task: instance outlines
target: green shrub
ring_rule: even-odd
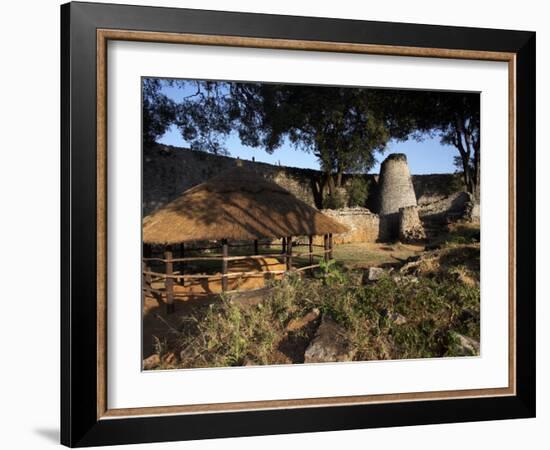
[[[368,196],[369,187],[367,180],[363,177],[357,176],[353,177],[346,187],[347,192],[348,196],[348,206],[352,207],[357,206],[364,207],[366,203]]]
[[[334,259],[327,260],[329,261],[321,260],[319,263],[319,272],[320,278],[323,284],[329,286],[338,285],[342,285],[347,279],[345,275],[342,270]]]
[[[402,359],[454,356],[456,352],[455,334],[459,333],[479,340],[480,320],[479,285],[465,285],[452,273],[440,276],[397,279],[387,276],[376,282],[367,284],[352,283],[353,273],[344,272],[334,261],[322,262],[318,278],[302,278],[295,273],[275,283],[259,305],[241,305],[228,299],[200,310],[191,318],[187,317],[180,336],[178,353],[182,367],[206,367],[251,364],[266,364],[281,363],[277,358],[278,344],[289,336],[286,327],[291,320],[301,318],[315,307],[325,316],[329,316],[340,325],[351,348],[355,350],[354,360]],[[406,320],[397,322],[396,316],[401,316]]]
[[[346,207],[346,191],[343,189],[335,189],[333,193],[326,195],[323,199],[323,209],[340,209]]]

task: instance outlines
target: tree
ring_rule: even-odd
[[[464,183],[467,189],[479,201],[480,171],[480,94],[442,95],[434,94],[434,106],[439,112],[433,117],[432,128],[438,131],[442,142],[443,143],[452,145],[458,149],[459,157],[456,161],[462,167]]]
[[[383,152],[390,140],[404,140],[411,137],[421,140],[428,135],[438,135],[442,143],[453,145],[459,152],[457,161],[461,168],[464,183],[468,191],[479,198],[480,158],[480,136],[479,93],[438,92],[277,84],[145,79],[143,90],[144,143],[152,143],[172,125],[176,125],[185,141],[194,149],[220,154],[228,153],[225,147],[226,138],[235,131],[244,145],[263,149],[270,154],[287,141],[297,149],[313,153],[318,159],[325,178],[325,184],[331,197],[342,184],[343,173],[364,173],[374,166],[377,152]],[[176,85],[188,94],[177,104],[163,93],[163,87]]]
[[[175,125],[179,130],[184,140],[190,144],[191,149],[205,151],[216,154],[227,154],[225,143],[227,136],[232,132],[232,119],[228,113],[228,93],[230,83],[194,80],[180,82],[180,88],[190,91],[177,106],[176,111]]]
[[[174,121],[176,116],[176,105],[174,101],[162,93],[163,80],[152,78],[144,78],[142,88],[142,136],[144,145],[150,145],[155,143],[157,139],[163,135]]]
[[[454,146],[459,154],[454,163],[462,170],[463,181],[467,190],[479,200],[480,168],[480,96],[476,93],[450,92],[395,91],[390,94],[394,99],[387,102],[386,114],[393,117],[392,122],[403,132],[408,133],[420,140],[429,135],[438,135],[442,143]]]
[[[169,80],[153,78],[145,78],[143,82],[142,91],[143,125],[142,129],[144,145],[153,145],[174,124],[177,128],[185,141],[189,144],[192,149],[206,151],[216,154],[225,154],[224,139],[231,131],[231,122],[227,116],[227,104],[224,97],[227,90],[227,83],[219,83],[207,81],[189,80]],[[180,101],[176,101],[165,94],[164,89],[174,87],[190,94],[184,96]]]
[[[268,152],[272,152],[287,140],[296,148],[313,153],[318,159],[322,170],[325,174],[329,195],[334,195],[335,189],[342,186],[342,177],[344,173],[368,171],[376,162],[375,153],[383,151],[391,136],[386,122],[378,107],[379,103],[374,91],[360,88],[307,86],[299,85],[275,85],[255,83],[232,83],[230,88],[228,113],[236,125],[236,129],[243,144],[254,147],[262,147]]]

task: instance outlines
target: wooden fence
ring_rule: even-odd
[[[229,248],[250,247],[250,244],[228,244],[227,240],[222,240],[220,246],[198,247],[187,249],[192,251],[221,250],[221,255],[184,256],[186,251],[184,244],[163,247],[163,257],[155,257],[151,255],[151,247],[144,244],[144,255],[142,259],[142,278],[143,293],[162,301],[164,297],[168,314],[174,311],[174,298],[179,295],[174,289],[174,284],[178,283],[185,287],[185,280],[206,281],[221,280],[221,292],[234,292],[228,290],[228,279],[236,277],[264,277],[270,275],[279,275],[289,272],[301,272],[318,268],[320,264],[314,262],[314,257],[319,257],[327,261],[333,257],[332,235],[327,233],[324,237],[323,245],[313,244],[313,237],[309,236],[309,243],[300,243],[292,240],[291,236],[282,239],[280,245],[269,242],[261,243],[256,239],[253,244],[254,250],[254,255],[234,256],[229,256]],[[285,263],[286,270],[264,270],[229,272],[229,262],[262,259],[264,258],[275,258]],[[185,273],[186,263],[199,261],[220,261],[220,273],[212,274],[201,274]],[[259,245],[267,247],[281,246],[281,252],[259,254]],[[307,266],[295,267],[295,259],[299,257],[308,257],[308,262]],[[159,263],[164,264],[164,272],[155,271],[151,269],[151,263]],[[295,247],[308,247],[308,252],[294,252]],[[153,288],[153,283],[164,282],[164,289]],[[180,257],[174,257],[174,248],[179,249]],[[323,250],[313,251],[316,247]],[[175,264],[180,270],[174,270]]]

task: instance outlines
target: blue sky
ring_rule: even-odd
[[[427,136],[420,142],[410,139],[403,142],[390,141],[388,148],[384,153],[377,155],[378,163],[371,169],[370,173],[378,173],[380,169],[380,162],[388,155],[392,153],[403,153],[407,155],[411,174],[450,173],[455,172],[454,157],[459,154],[453,146],[442,145],[437,137],[433,138]],[[230,156],[248,160],[255,160],[272,164],[304,168],[319,169],[319,163],[313,154],[294,149],[289,143],[285,143],[271,154],[266,153],[263,149],[244,146],[236,135],[232,134],[226,140],[226,147]],[[189,147],[175,127],[171,127],[157,142],[180,147]],[[162,92],[176,101],[181,101],[182,97],[191,93],[186,89],[182,89],[175,87],[164,87]]]

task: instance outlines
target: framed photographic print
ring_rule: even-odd
[[[85,3],[62,5],[62,161],[62,444],[84,446],[533,417],[535,412],[535,33],[529,32]]]

